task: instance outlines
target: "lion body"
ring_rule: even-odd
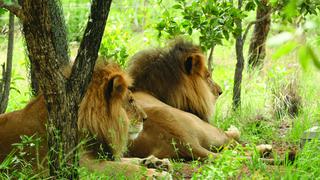
[[[47,152],[46,133],[46,128],[45,126],[47,115],[43,96],[39,96],[33,100],[24,108],[18,111],[13,112],[0,115],[0,162],[2,162],[7,155],[12,151],[12,144],[17,143],[21,141],[20,136],[23,135],[31,136],[35,134],[40,137],[43,143],[40,145],[39,150],[40,156],[44,156]],[[25,150],[30,153],[35,153],[35,148],[30,148]]]
[[[154,97],[144,92],[136,92],[134,95],[136,100],[142,107],[149,117],[144,123],[144,129],[136,139],[132,143],[129,147],[130,155],[138,157],[146,157],[150,155],[153,155],[159,158],[178,158],[189,159],[206,158],[209,154],[216,155],[212,152],[216,152],[219,148],[231,142],[232,138],[228,136],[225,132],[203,121],[195,115],[172,107],[160,101]]]

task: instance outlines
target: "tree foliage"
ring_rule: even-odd
[[[271,6],[275,9],[274,13],[276,17],[284,21],[292,22],[297,18],[302,18],[304,19],[307,15],[311,15],[312,14],[317,15],[320,9],[320,1],[316,0],[270,0]]]
[[[199,32],[199,41],[201,46],[205,51],[211,48],[216,45],[221,45],[223,39],[229,39],[230,33],[234,35],[240,32],[236,27],[234,22],[236,18],[244,18],[246,15],[233,6],[232,2],[224,0],[223,1],[217,0],[201,0],[189,2],[185,0],[176,0],[177,3],[172,6],[172,9],[178,12],[179,17],[175,16],[176,14],[169,10],[165,10],[163,14],[162,19],[157,25],[156,28],[159,32],[159,36],[162,36],[165,31],[171,37],[179,35],[192,35]]]

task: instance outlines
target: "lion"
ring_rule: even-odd
[[[103,171],[106,166],[112,166],[115,170],[120,169],[124,170],[125,174],[129,175],[139,171],[141,167],[137,165],[124,162],[114,162],[103,160],[96,160],[96,152],[102,148],[111,159],[119,160],[127,148],[127,143],[137,137],[143,128],[143,122],[146,118],[146,115],[140,107],[136,104],[132,94],[128,88],[131,84],[132,80],[121,70],[119,66],[111,63],[99,63],[95,68],[92,78],[85,95],[80,105],[78,113],[78,128],[81,133],[81,137],[88,137],[92,138],[94,143],[85,147],[85,152],[80,159],[80,164],[92,170],[98,170]],[[42,139],[39,152],[40,157],[44,157],[48,151],[46,139],[46,129],[45,125],[47,120],[47,111],[43,95],[39,95],[24,108],[20,110],[5,114],[0,115],[0,161],[3,161],[6,155],[10,153],[13,149],[11,145],[20,141],[20,135],[30,135],[38,134]],[[149,176],[158,175],[154,169],[147,169],[146,174]],[[128,116],[132,116],[132,121],[130,121]],[[30,151],[30,154],[35,154]]]
[[[163,48],[143,50],[134,55],[128,65],[128,73],[134,80],[132,89],[135,91],[142,91],[152,95],[161,101],[171,106],[196,115],[201,119],[207,122],[213,114],[215,102],[218,96],[222,94],[222,91],[220,86],[212,80],[211,75],[205,64],[205,58],[199,47],[187,41],[178,38],[175,43],[167,48]]]
[[[207,123],[213,112],[213,108],[217,99],[222,93],[222,89],[217,83],[213,81],[205,65],[205,59],[199,47],[179,38],[174,44],[167,49],[154,49],[141,51],[132,57],[132,61],[129,65],[128,72],[134,80],[132,89],[136,100],[147,114],[148,120],[144,122],[144,129],[129,147],[129,156],[142,157],[153,155],[159,158],[180,158],[188,160],[191,159],[205,159],[210,155],[214,157],[218,156],[217,152],[224,146],[239,140],[240,136],[240,131],[235,127],[230,127],[226,132]]]
[[[147,114],[148,119],[144,124],[144,128],[142,132],[129,146],[129,156],[140,157],[145,157],[153,155],[159,158],[179,158],[188,159],[207,158],[210,154],[215,157],[218,155],[215,152],[222,146],[229,144],[235,139],[239,139],[240,133],[237,128],[231,131],[225,132],[207,123],[213,112],[213,108],[217,98],[222,94],[221,87],[213,81],[210,74],[205,65],[205,58],[199,47],[179,38],[174,44],[167,49],[158,49],[144,50],[138,53],[133,56],[128,68],[128,73],[134,80],[132,89],[136,100]]]

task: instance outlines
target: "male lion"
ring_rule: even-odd
[[[80,161],[82,165],[94,170],[104,170],[106,166],[115,170],[113,171],[122,170],[128,175],[139,171],[141,167],[130,163],[112,162],[103,160],[97,161],[94,160],[94,154],[101,148],[112,158],[119,159],[125,151],[127,146],[128,138],[136,138],[142,129],[142,123],[146,118],[146,114],[136,105],[132,95],[128,87],[131,83],[131,79],[116,65],[111,63],[107,64],[96,65],[93,76],[86,93],[80,105],[78,117],[78,127],[80,132],[84,135],[90,134],[91,139],[93,136],[95,144],[88,147],[88,152],[83,155]],[[5,157],[13,149],[11,145],[20,141],[20,135],[26,135],[30,136],[34,134],[39,134],[43,141],[40,148],[40,157],[44,157],[47,152],[46,134],[46,130],[45,126],[47,118],[47,110],[45,106],[44,97],[41,95],[32,101],[24,109],[0,115],[0,161],[2,161]],[[147,175],[157,175],[153,169],[147,169]],[[128,115],[133,118],[130,125]],[[31,149],[29,153],[34,154]]]
[[[139,52],[132,57],[128,67],[128,74],[134,79],[133,86],[133,91],[142,91],[150,94],[165,103],[176,108],[195,114],[201,119],[208,122],[213,113],[216,99],[222,92],[220,86],[213,82],[210,74],[205,65],[205,59],[199,47],[181,39],[178,39],[174,44],[167,49],[163,48],[144,50]]]
[[[213,81],[205,65],[205,61],[204,56],[198,47],[189,42],[179,39],[168,49],[155,49],[142,51],[134,55],[128,69],[129,73],[134,80],[133,85],[134,95],[137,102],[141,105],[148,116],[148,120],[144,124],[144,128],[142,132],[132,143],[129,147],[130,156],[145,157],[152,155],[161,158],[180,158],[189,159],[206,158],[209,154],[216,156],[213,151],[217,151],[220,147],[229,143],[234,139],[238,139],[241,133],[236,129],[226,132],[214,127],[207,123],[212,114],[215,101],[222,92],[220,86]]]

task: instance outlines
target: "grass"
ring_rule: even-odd
[[[301,136],[305,130],[320,122],[320,85],[320,71],[311,66],[305,71],[301,70],[297,57],[297,52],[293,52],[276,60],[272,60],[272,54],[276,51],[276,47],[268,47],[264,68],[261,72],[254,72],[250,74],[245,69],[243,73],[242,96],[242,106],[240,111],[232,112],[232,94],[234,70],[236,61],[233,42],[225,42],[223,46],[216,46],[214,54],[214,64],[213,79],[222,86],[223,94],[217,101],[215,114],[210,121],[213,125],[226,130],[230,125],[234,125],[240,129],[242,146],[238,146],[236,150],[228,149],[222,152],[222,157],[216,160],[209,159],[205,162],[194,161],[189,164],[192,170],[184,170],[182,162],[173,162],[175,171],[183,171],[177,178],[188,172],[193,179],[224,179],[228,178],[259,179],[316,179],[320,177],[320,159],[319,142],[315,141],[308,143],[301,150],[299,146]],[[104,41],[106,49],[111,50],[110,54],[118,51],[117,47],[124,47],[129,57],[139,50],[164,43],[163,39],[157,40],[156,33],[152,28],[152,23],[156,21],[156,13],[146,9],[147,19],[143,32],[134,32],[131,27],[134,17],[124,20],[124,14],[134,14],[129,7],[123,10],[127,13],[120,13],[123,9],[116,9],[111,11],[108,26],[105,31]],[[17,31],[15,41],[12,88],[7,112],[23,108],[31,97],[27,70],[25,49],[22,35]],[[276,99],[281,99],[282,95],[281,91],[293,78],[297,81],[296,89],[302,100],[302,105],[298,115],[294,118],[284,113],[280,117],[275,114],[275,109],[281,103]],[[298,151],[296,161],[292,164],[271,166],[259,161],[253,147],[262,143],[273,144],[275,149],[275,157],[285,158],[289,150],[294,149]],[[29,179],[40,178],[25,161],[20,171],[5,173],[3,170],[6,164],[2,163],[0,167],[0,177],[5,179],[16,178]],[[0,34],[0,63],[3,63],[6,56],[6,36]],[[108,178],[100,174],[92,173],[84,169],[80,169],[81,175],[84,179],[101,179]],[[253,160],[249,161],[242,158],[245,152],[251,152]],[[76,53],[72,47],[71,58]],[[312,34],[307,34],[309,40],[313,38]],[[118,8],[124,4],[119,3]],[[120,179],[126,178],[120,175]],[[245,51],[249,48],[245,46]]]

